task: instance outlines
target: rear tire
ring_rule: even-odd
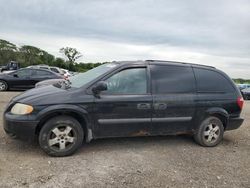
[[[1,80],[0,81],[0,91],[4,91],[8,90],[8,85],[5,81]]]
[[[46,122],[42,128],[39,134],[39,142],[40,146],[48,155],[53,156],[60,157],[72,155],[82,144],[84,136],[84,133],[81,124],[75,119],[69,116],[58,116],[56,117],[51,119]]]
[[[218,145],[221,141],[223,139],[224,129],[222,121],[218,118],[213,116],[211,116],[202,121],[202,122],[199,127],[196,134],[194,136],[195,141],[202,146],[208,147],[212,147]]]

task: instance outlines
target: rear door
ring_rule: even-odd
[[[193,72],[192,67],[188,65],[174,65],[152,64],[150,66],[152,82],[153,107],[152,122],[152,133],[157,135],[173,133],[185,133],[191,130],[193,119],[195,112],[195,100],[196,96],[195,87],[195,80]]]
[[[31,77],[32,82],[33,86],[38,82],[49,79],[52,79],[57,78],[55,74],[51,72],[46,70],[36,69],[32,71],[34,72],[33,73]]]
[[[151,122],[152,104],[152,96],[149,91],[148,71],[147,66],[136,66],[134,67],[124,68],[103,79],[108,85],[108,90],[100,94],[100,98],[95,98],[94,109],[95,119],[94,117],[95,125],[95,137],[106,137],[137,136],[141,136],[149,134]]]

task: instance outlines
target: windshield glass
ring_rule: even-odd
[[[69,82],[70,80],[71,86],[71,87],[75,87],[78,88],[88,83],[98,77],[112,69],[116,66],[117,66],[117,64],[111,63],[106,63],[108,64],[104,64],[90,70],[86,72],[77,74],[76,76],[70,77]]]

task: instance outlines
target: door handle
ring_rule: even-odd
[[[167,104],[165,103],[155,103],[154,105],[154,109],[157,110],[165,110],[167,108]]]
[[[141,104],[137,104],[137,109],[150,109],[151,107],[152,106],[148,103],[139,103]]]

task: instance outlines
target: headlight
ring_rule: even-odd
[[[33,111],[33,107],[29,105],[18,103],[17,103],[12,107],[11,112],[12,114],[21,115],[29,114]]]

